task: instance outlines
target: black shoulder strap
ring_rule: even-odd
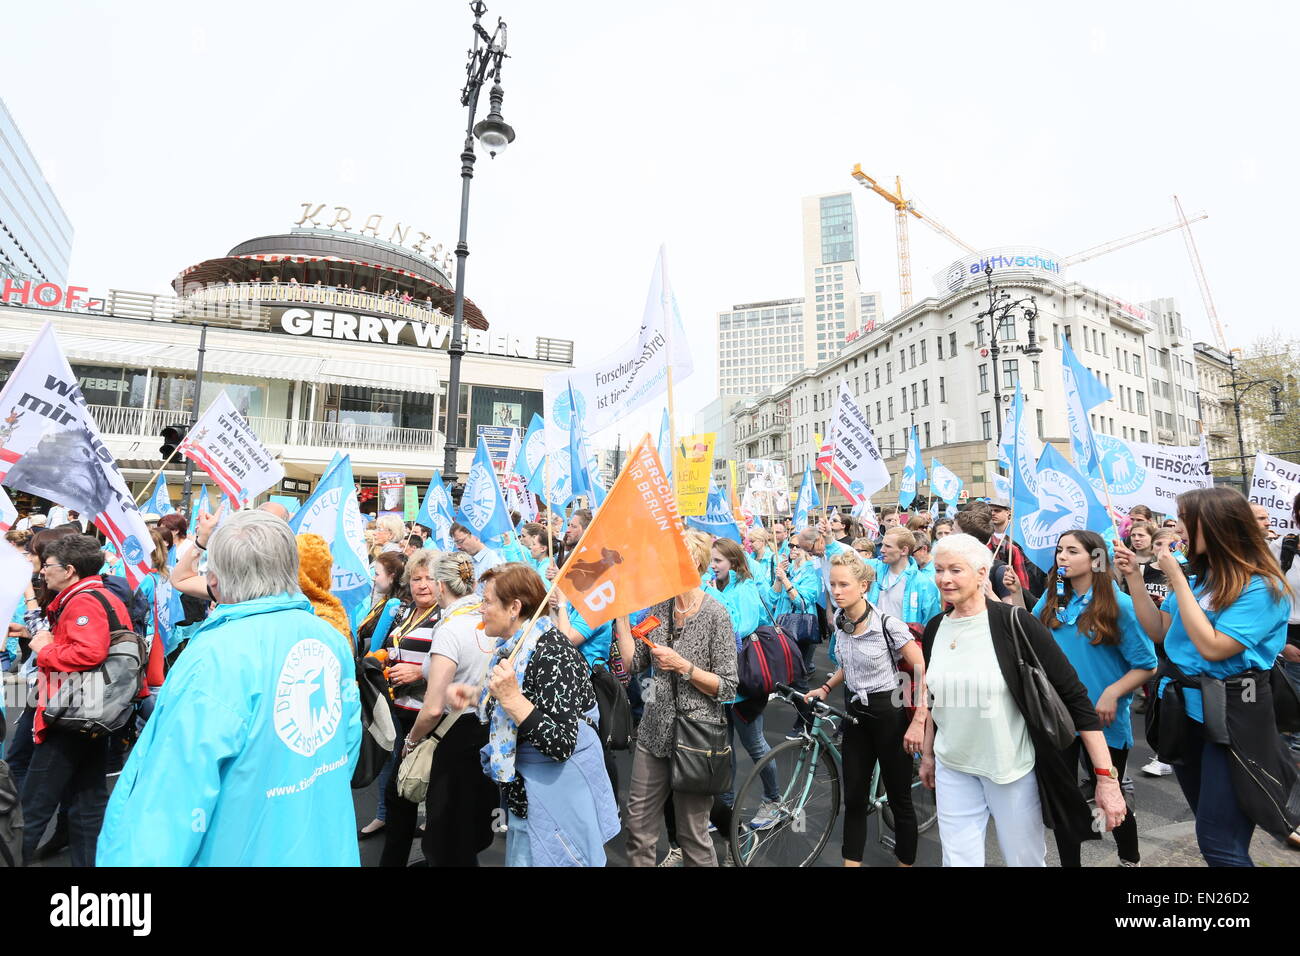
[[[893,650],[890,646],[888,628],[890,621],[893,619],[882,611],[878,611],[881,617],[882,635],[885,645],[886,652],[895,675],[899,673]],[[910,628],[909,630],[909,639],[910,637]]]
[[[94,597],[100,604],[109,620],[110,631],[127,630],[132,629],[123,626],[111,604],[101,592],[99,588],[93,588],[83,592]]]

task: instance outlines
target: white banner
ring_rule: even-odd
[[[1202,446],[1168,446],[1129,442],[1098,432],[1094,437],[1102,468],[1108,480],[1105,485],[1095,474],[1089,476],[1089,482],[1105,504],[1105,486],[1109,486],[1110,499],[1117,509],[1126,512],[1138,503],[1148,506],[1156,513],[1176,514],[1176,497],[1186,491],[1212,486],[1209,464]]]
[[[581,420],[587,434],[594,435],[623,417],[664,395],[667,389],[668,354],[671,349],[674,380],[678,384],[693,372],[693,359],[667,274],[664,251],[661,247],[647,297],[639,331],[620,348],[597,363],[585,367],[548,375],[544,380],[544,414],[547,450],[553,455],[567,448],[570,423],[574,416],[569,397],[570,385],[577,405],[577,418]]]
[[[179,446],[179,453],[188,456],[206,472],[228,496],[236,509],[248,504],[252,499],[284,478],[284,469],[258,438],[223,390],[204,413]]]
[[[123,559],[127,576],[136,587],[151,570],[147,559],[152,550],[150,534],[108,448],[104,444],[71,369],[58,344],[52,323],[46,323],[15,369],[0,396],[0,481],[16,489],[43,497],[77,511],[90,520],[113,542]]]
[[[831,438],[832,451],[831,480],[854,504],[862,502],[872,493],[889,484],[889,473],[877,447],[865,417],[854,401],[846,381],[840,385]]]
[[[0,487],[0,532],[7,531],[13,526],[17,519],[17,508],[4,490]]]
[[[1281,535],[1300,531],[1292,519],[1293,502],[1300,491],[1300,465],[1261,453],[1257,453],[1248,498],[1251,504],[1258,504],[1268,509],[1270,529]]]

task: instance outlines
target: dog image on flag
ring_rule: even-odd
[[[105,511],[115,499],[115,493],[101,463],[93,454],[94,438],[85,428],[58,428],[47,430],[36,444],[22,455],[5,476],[6,483],[72,508],[93,519]]]

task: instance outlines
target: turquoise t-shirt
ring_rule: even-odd
[[[570,624],[585,640],[577,647],[587,661],[588,665],[592,666],[598,661],[608,661],[613,635],[613,622],[607,622],[595,628],[591,627],[583,618],[575,606],[568,604]]]
[[[1291,603],[1286,595],[1275,597],[1264,578],[1254,574],[1246,588],[1236,600],[1220,611],[1210,611],[1208,593],[1199,585],[1192,590],[1214,629],[1243,645],[1244,651],[1222,661],[1212,662],[1205,660],[1193,644],[1181,619],[1179,604],[1172,587],[1161,609],[1170,612],[1171,620],[1163,646],[1168,657],[1186,674],[1226,678],[1253,667],[1269,671],[1285,643]],[[1200,690],[1184,689],[1185,710],[1188,716],[1200,722],[1204,720]],[[1160,694],[1168,683],[1166,679],[1160,683]]]
[[[1156,668],[1157,662],[1154,645],[1144,632],[1135,614],[1131,597],[1112,584],[1119,609],[1118,622],[1120,641],[1118,645],[1091,644],[1091,635],[1079,633],[1076,617],[1086,608],[1085,599],[1092,596],[1073,594],[1065,609],[1065,619],[1076,618],[1074,623],[1059,622],[1052,634],[1088,691],[1090,701],[1095,705],[1102,693],[1130,670]],[[1108,746],[1115,749],[1129,749],[1133,744],[1130,708],[1132,696],[1131,692],[1118,699],[1115,720],[1103,730]],[[1034,617],[1038,617],[1047,600],[1046,593],[1033,608]]]

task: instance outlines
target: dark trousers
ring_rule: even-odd
[[[1140,861],[1138,833],[1134,812],[1131,808],[1123,822],[1111,832],[1115,839],[1119,858],[1125,861],[1135,863]],[[1069,839],[1058,827],[1054,832],[1062,867],[1081,867],[1080,842]],[[1096,781],[1088,756],[1082,749],[1082,742],[1078,737],[1066,750],[1066,759],[1071,767],[1079,765],[1081,754],[1087,766],[1094,785]],[[1113,765],[1122,778],[1124,774],[1129,750],[1108,747]]]
[[[479,751],[488,741],[488,727],[480,723],[475,713],[460,716],[445,735],[433,756],[426,799],[426,832],[421,844],[427,865],[431,867],[478,866],[477,855],[492,844],[494,811],[499,805],[498,786],[483,773]]]
[[[1231,759],[1226,746],[1205,740],[1202,723],[1185,717],[1185,744],[1182,764],[1173,764],[1175,775],[1196,818],[1196,832],[1199,849],[1209,867],[1253,867],[1249,849],[1255,826],[1238,804],[1231,777]]]
[[[33,736],[34,708],[25,707],[15,724],[13,739],[6,751],[6,758],[16,787],[21,795],[25,778],[32,759],[34,748]]]
[[[24,860],[34,860],[39,842],[62,800],[67,803],[69,812],[69,840],[72,866],[81,867],[94,866],[96,846],[107,800],[105,776],[108,741],[106,736],[92,737],[51,727],[47,729],[44,741],[35,746],[23,786],[22,802],[25,825],[23,850]]]
[[[918,843],[917,821],[911,795],[913,757],[903,749],[902,742],[908,723],[905,709],[895,705],[892,690],[869,695],[865,702],[860,699],[849,704],[849,713],[858,720],[856,724],[846,723],[843,732],[842,755],[844,779],[845,815],[842,850],[842,859],[861,863],[866,843],[869,790],[874,766],[878,762],[895,824],[895,855],[902,864],[912,865],[915,861]]]
[[[792,682],[793,689],[807,693],[812,687],[812,682],[815,677],[814,668],[814,661],[817,647],[817,643],[811,642],[799,642],[798,647],[802,656],[805,676]],[[811,708],[807,703],[800,699],[794,703],[797,713],[795,727],[811,727]],[[820,681],[815,685],[820,687]]]
[[[407,867],[418,821],[418,805],[401,797],[398,792],[398,774],[396,766],[385,784],[384,801],[386,816],[384,831],[385,840],[380,862],[382,867]],[[409,735],[417,716],[417,712],[393,708],[398,724],[398,739],[394,747],[401,748],[403,740]]]

